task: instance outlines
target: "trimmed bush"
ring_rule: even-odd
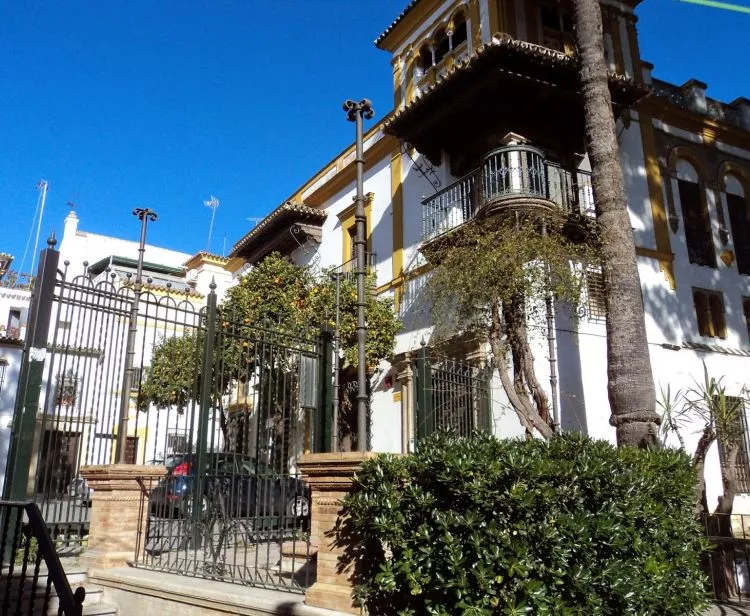
[[[545,441],[497,440],[481,433],[469,438],[440,433],[422,443],[417,454],[400,457],[383,455],[366,462],[356,479],[354,492],[345,499],[343,520],[338,527],[338,540],[347,546],[345,559],[354,566],[355,597],[372,615],[482,615],[486,614],[683,616],[700,613],[706,599],[699,560],[705,546],[694,516],[695,475],[687,455],[673,450],[648,451],[621,448],[572,434]]]

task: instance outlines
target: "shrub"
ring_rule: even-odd
[[[699,562],[704,543],[693,515],[696,479],[689,458],[682,452],[617,449],[607,443],[573,435],[546,440],[499,440],[480,434],[467,438],[440,433],[422,443],[417,454],[401,457],[383,455],[366,462],[357,476],[354,491],[344,500],[344,516],[338,528],[338,540],[347,546],[345,560],[354,565],[355,598],[372,614],[435,615],[533,614],[538,615],[697,615],[705,605],[704,583]]]

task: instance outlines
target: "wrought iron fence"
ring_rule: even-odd
[[[0,574],[0,614],[7,616],[40,616],[49,614],[52,609],[60,616],[81,616],[85,590],[81,585],[73,592],[61,564],[39,509],[31,502],[0,501],[0,554],[2,558],[2,570]]]
[[[143,497],[144,524],[148,531],[136,553],[138,565],[247,583],[302,589],[309,573],[297,571],[299,560],[310,561],[308,539],[309,494],[296,469],[297,456],[306,451],[326,451],[331,439],[331,337],[328,332],[298,333],[257,326],[218,308],[214,284],[202,308],[189,291],[140,292],[134,314],[135,290],[130,277],[107,271],[92,279],[90,273],[69,277],[67,263],[61,268],[53,243],[41,255],[38,287],[32,303],[13,428],[5,493],[7,498],[30,498],[39,506],[42,518],[58,547],[84,549],[90,521],[91,490],[79,473],[83,465],[124,462],[165,465],[169,471],[168,480],[152,486],[157,496]],[[292,576],[286,569],[289,550],[292,554]],[[240,541],[237,529],[246,529]]]
[[[413,367],[415,378],[415,437],[420,440],[439,430],[451,430],[466,436],[477,430],[491,431],[492,427],[491,390],[491,370],[487,367],[480,367],[475,364],[450,358],[430,358],[424,346],[420,351]]]
[[[576,212],[590,216],[596,215],[590,173],[582,170],[568,170],[555,163],[545,160],[540,150],[527,146],[510,146],[494,150],[484,157],[480,168],[457,180],[423,202],[422,239],[428,241],[453,229],[474,218],[484,205],[508,198],[522,196],[547,200],[565,212]]]
[[[701,516],[701,524],[711,547],[703,556],[703,568],[708,580],[708,589],[713,595],[715,600],[719,602],[738,603],[744,605],[750,604],[750,515],[738,514],[714,514]]]
[[[166,478],[150,486],[150,496],[144,500],[142,510],[145,532],[136,551],[136,564],[140,566],[244,584],[301,590],[312,583],[314,574],[309,537],[310,496],[308,488],[300,476],[295,462],[300,454],[330,442],[330,427],[319,415],[319,409],[329,407],[322,400],[330,395],[330,336],[325,333],[314,339],[251,326],[227,314],[213,315],[210,303],[203,350],[204,363],[200,380],[198,452],[173,458]]]

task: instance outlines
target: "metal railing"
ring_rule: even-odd
[[[494,149],[483,158],[480,168],[462,177],[423,202],[423,217],[422,240],[428,241],[456,228],[474,218],[485,205],[512,198],[523,197],[546,200],[564,212],[570,213],[575,212],[591,216],[596,214],[590,172],[566,169],[555,163],[545,160],[541,151],[531,147],[518,145]]]
[[[339,275],[343,279],[349,281],[353,281],[357,271],[356,257],[354,257],[335,268],[331,273],[335,275]],[[365,252],[365,260],[366,272],[368,273],[374,270],[376,266],[377,254],[370,252]]]
[[[47,614],[53,597],[52,587],[57,598],[58,605],[57,612],[59,616],[81,616],[85,590],[81,585],[73,592],[37,505],[31,502],[0,501],[0,522],[2,530],[0,537],[0,553],[2,557],[2,572],[0,576],[0,615],[31,616],[38,614]],[[44,563],[46,571],[41,567]]]
[[[750,515],[734,514],[712,514],[701,516],[701,525],[711,547],[703,556],[703,568],[709,582],[709,589],[716,601],[750,605]]]

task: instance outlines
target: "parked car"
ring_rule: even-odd
[[[206,457],[202,495],[200,501],[201,515],[214,514],[229,517],[251,517],[299,519],[309,518],[310,509],[307,485],[300,479],[287,474],[282,474],[250,457],[238,455],[209,453]],[[197,486],[197,454],[184,454],[176,465],[169,467],[167,476],[152,490],[149,502],[152,517],[192,517],[195,503],[194,490]]]
[[[91,506],[91,498],[94,491],[88,484],[86,479],[78,475],[77,477],[73,478],[69,484],[67,490],[68,495],[75,500],[86,506]]]

